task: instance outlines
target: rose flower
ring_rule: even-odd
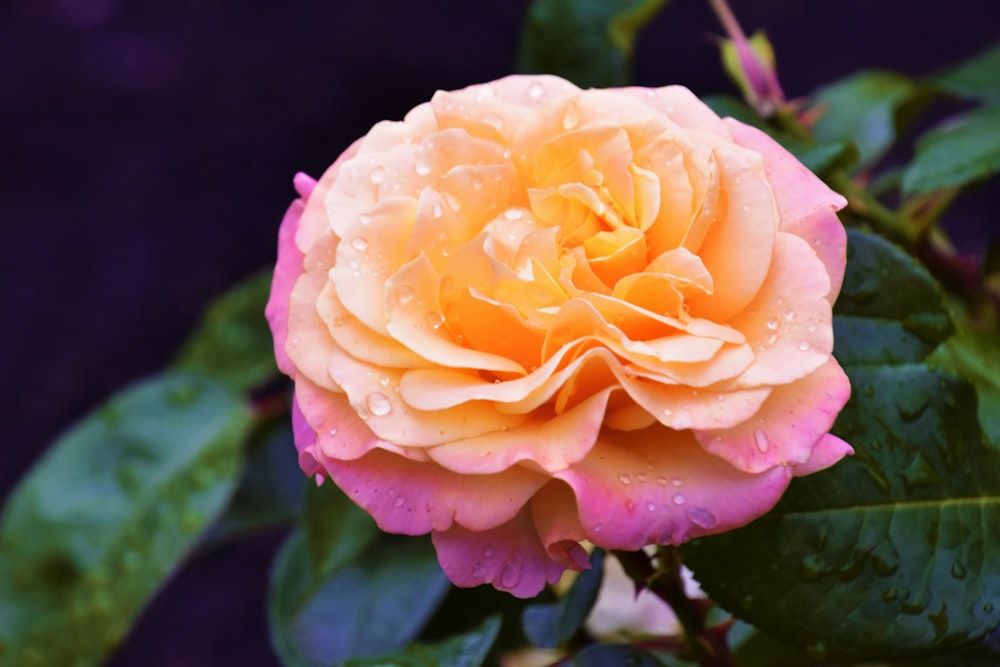
[[[831,307],[844,276],[845,233],[834,212],[846,203],[768,136],[733,119],[720,119],[684,87],[583,90],[553,76],[515,76],[454,92],[440,92],[398,122],[381,122],[346,151],[317,182],[301,174],[294,180],[300,194],[281,223],[278,258],[268,310],[279,368],[295,380],[293,419],[300,463],[306,473],[330,478],[390,533],[431,534],[444,572],[460,587],[488,583],[519,596],[532,596],[567,569],[588,566],[581,540],[616,550],[675,543],[741,526],[772,508],[792,478],[825,468],[853,450],[827,431],[850,394],[848,379],[832,356]]]

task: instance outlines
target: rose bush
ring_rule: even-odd
[[[850,394],[849,382],[832,355],[831,309],[845,270],[845,234],[834,212],[846,203],[768,136],[731,119],[720,119],[685,88],[585,90],[552,76],[515,76],[454,92],[440,92],[398,122],[381,122],[342,155],[317,182],[301,174],[295,180],[299,195],[281,225],[278,260],[268,309],[279,367],[295,382],[293,417],[301,466],[307,473],[331,479],[391,533],[432,534],[443,570],[459,586],[489,583],[520,596],[532,596],[567,569],[588,566],[582,540],[615,550],[679,542],[743,525],[773,507],[791,478],[829,466],[852,449],[827,431]]]

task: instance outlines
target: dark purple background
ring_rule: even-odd
[[[398,118],[438,88],[455,88],[510,73],[527,0],[171,0],[9,0],[0,6],[0,206],[4,258],[0,262],[0,310],[5,323],[0,375],[5,384],[0,499],[55,435],[121,385],[163,367],[212,297],[249,272],[272,261],[277,224],[293,193],[290,177],[300,168],[318,176],[343,148],[381,118]],[[746,29],[766,27],[778,53],[780,78],[790,97],[866,66],[924,74],[1000,39],[996,0],[811,0],[731,0]],[[176,577],[147,612],[113,665],[272,665],[264,613],[266,567],[280,535],[268,534],[202,558]],[[703,0],[675,0],[643,34],[635,57],[637,84],[684,83],[700,94],[730,91],[707,34],[720,32]],[[982,229],[988,212],[1000,206],[994,187],[955,211],[959,227]]]

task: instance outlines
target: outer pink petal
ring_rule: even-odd
[[[505,590],[518,597],[529,598],[538,594],[547,583],[556,583],[565,568],[550,559],[536,532],[529,510],[526,508],[509,521],[492,529],[476,532],[457,525],[448,530],[433,532],[432,537],[442,568],[449,579],[459,586],[470,587],[488,583],[500,590]]]
[[[377,448],[355,461],[326,460],[324,464],[329,475],[340,488],[375,519],[381,529],[387,532],[414,535],[424,534],[431,531],[446,531],[456,523],[474,531],[489,530],[509,521],[527,504],[533,494],[549,480],[546,476],[520,467],[515,467],[493,475],[470,475],[453,473],[436,464],[416,461]]]
[[[279,370],[289,376],[295,378],[296,370],[285,351],[288,329],[288,313],[291,294],[296,281],[302,272],[303,253],[295,245],[294,240],[305,206],[304,202],[300,199],[294,201],[288,209],[279,228],[278,247],[278,256],[268,301],[265,310],[265,315],[270,325],[274,342],[274,353]],[[297,182],[301,181],[302,174],[296,177]]]
[[[316,432],[307,422],[300,409],[297,397],[293,397],[291,408],[291,417],[294,441],[299,454],[299,465],[305,474],[311,476],[321,472],[322,468],[318,462],[319,458],[316,451]]]
[[[566,471],[553,475],[571,485],[576,496],[581,523],[590,541],[606,548],[635,550],[647,544],[679,544],[694,537],[722,532],[745,524],[772,508],[786,488],[792,473],[791,468],[780,466],[759,474],[747,474],[705,451],[690,432],[655,426],[642,431],[616,432],[613,438],[601,439],[589,456]]]
[[[695,96],[688,88],[678,85],[656,88],[630,87],[621,89],[621,92],[641,100],[650,107],[666,115],[674,122],[686,129],[696,129],[712,133],[728,139],[730,137],[726,126],[716,113]]]
[[[795,476],[805,476],[824,469],[836,463],[845,456],[854,454],[854,449],[848,443],[831,434],[826,434],[819,441],[814,448],[811,456],[807,462],[793,467]]]
[[[729,429],[696,431],[695,435],[707,451],[721,457],[740,470],[752,473],[762,472],[777,465],[802,464],[809,460],[816,444],[829,430],[838,414],[850,396],[850,382],[839,365],[831,356],[828,362],[808,376],[791,384],[775,387],[756,415],[743,423]]]
[[[807,241],[827,267],[831,283],[829,298],[832,303],[842,285],[846,256],[846,231],[834,212],[846,206],[846,200],[828,187],[786,150],[763,132],[728,117],[725,121],[736,143],[759,152],[763,156],[769,172],[769,178],[779,210],[782,231],[793,233]]]

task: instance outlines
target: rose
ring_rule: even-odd
[[[444,572],[459,586],[489,583],[523,597],[533,595],[565,569],[588,566],[581,540],[616,550],[671,543],[740,526],[772,508],[791,478],[831,465],[852,449],[827,431],[849,395],[849,383],[832,355],[831,309],[845,270],[845,234],[834,212],[845,203],[767,135],[731,119],[722,120],[682,87],[582,91],[556,76],[516,76],[454,92],[440,92],[398,122],[381,122],[343,154],[317,182],[301,174],[295,179],[300,196],[282,222],[272,293],[267,310],[280,368],[295,380],[293,418],[302,469],[333,481],[390,533],[431,534]]]

